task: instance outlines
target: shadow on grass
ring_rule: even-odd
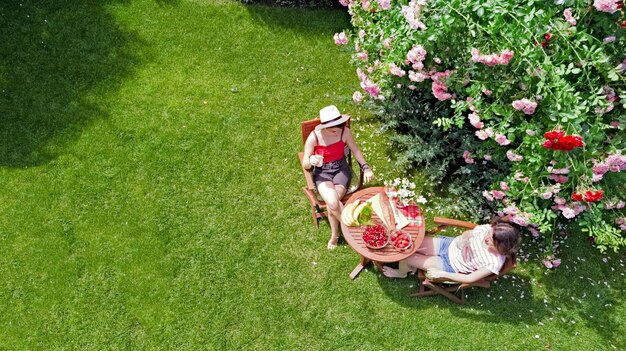
[[[448,308],[452,314],[460,318],[487,323],[502,323],[514,325],[533,323],[536,319],[541,319],[547,315],[548,311],[544,309],[544,305],[535,298],[530,285],[524,278],[514,274],[510,274],[506,278],[502,277],[488,289],[473,287],[465,290],[466,304],[462,305],[455,304],[443,296],[411,297],[410,294],[418,291],[418,279],[413,276],[403,279],[388,279],[381,275],[379,279],[380,286],[393,300],[402,305],[418,309],[422,307],[436,305],[440,308]]]
[[[44,164],[53,159],[63,145],[77,138],[83,129],[98,119],[106,118],[106,110],[94,103],[91,97],[98,93],[114,90],[138,63],[129,51],[129,45],[137,41],[132,35],[119,29],[114,20],[107,12],[106,6],[124,0],[97,0],[85,2],[65,0],[51,1],[0,1],[0,37],[4,38],[0,44],[0,146],[0,166],[15,167],[26,167]]]
[[[569,314],[582,320],[586,327],[594,330],[608,343],[615,349],[626,350],[626,340],[623,336],[626,331],[626,324],[622,315],[615,310],[619,309],[623,311],[623,289],[626,279],[625,256],[616,254],[604,255],[599,252],[580,237],[567,239],[574,243],[562,248],[560,256],[564,258],[561,266],[554,270],[549,270],[540,281],[546,286],[547,298],[553,305],[553,309],[558,307],[561,311],[573,311]],[[566,321],[564,329],[572,335],[576,333],[577,324]]]
[[[301,8],[284,8],[280,11],[276,11],[276,7],[271,7],[263,5],[246,5],[245,7],[253,20],[262,23],[266,26],[281,29],[291,30],[300,33],[305,33],[315,37],[321,33],[338,32],[350,27],[350,17],[345,8],[319,9]]]
[[[576,319],[587,328],[592,329],[615,349],[626,349],[626,340],[622,337],[626,329],[626,324],[617,310],[623,310],[623,295],[622,291],[625,281],[626,272],[624,256],[613,255],[605,257],[580,238],[571,238],[572,245],[562,248],[559,256],[563,258],[563,264],[555,270],[546,270],[538,261],[529,263],[532,273],[522,272],[520,268],[506,277],[501,278],[489,289],[474,287],[466,290],[466,305],[457,305],[442,296],[418,297],[410,297],[410,293],[418,291],[418,279],[411,276],[406,279],[389,279],[379,274],[379,284],[388,296],[397,303],[417,310],[435,305],[449,310],[451,314],[463,319],[487,323],[517,325],[523,324],[532,325],[543,323],[556,323],[561,331],[573,336],[578,335]],[[534,296],[533,290],[543,290],[546,296]]]

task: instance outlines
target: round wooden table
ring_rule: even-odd
[[[401,229],[404,232],[410,234],[413,240],[413,246],[404,251],[395,248],[390,244],[381,249],[373,250],[366,247],[362,239],[362,235],[365,229],[364,227],[348,227],[342,221],[341,226],[343,235],[346,241],[361,257],[360,262],[350,274],[350,278],[354,279],[369,262],[373,262],[378,269],[382,269],[382,263],[397,262],[410,256],[420,247],[425,235],[425,224],[422,217],[421,226],[415,226],[409,225]],[[363,202],[376,195],[384,191],[384,187],[370,187],[358,191],[351,195],[346,203],[346,205],[359,199]],[[383,224],[382,220],[374,212],[372,218],[376,224]]]

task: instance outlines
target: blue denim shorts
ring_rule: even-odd
[[[452,273],[456,273],[450,262],[448,254],[448,250],[451,243],[453,242],[454,238],[443,236],[439,236],[439,246],[437,254],[441,258],[444,271]]]

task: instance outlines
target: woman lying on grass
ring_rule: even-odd
[[[480,225],[455,238],[443,236],[437,237],[425,237],[420,249],[420,253],[416,253],[400,262],[401,267],[408,265],[410,270],[417,268],[424,270],[429,278],[455,281],[461,283],[473,283],[492,274],[499,274],[507,256],[516,252],[519,247],[521,240],[519,229],[513,225],[500,218],[496,218],[489,225]],[[385,266],[382,271],[385,276],[395,278],[405,278],[407,273]]]

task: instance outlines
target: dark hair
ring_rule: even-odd
[[[494,217],[491,222],[491,226],[493,230],[493,239],[495,247],[500,254],[507,256],[516,253],[521,243],[521,237],[519,229],[516,225],[509,223],[507,217]]]

